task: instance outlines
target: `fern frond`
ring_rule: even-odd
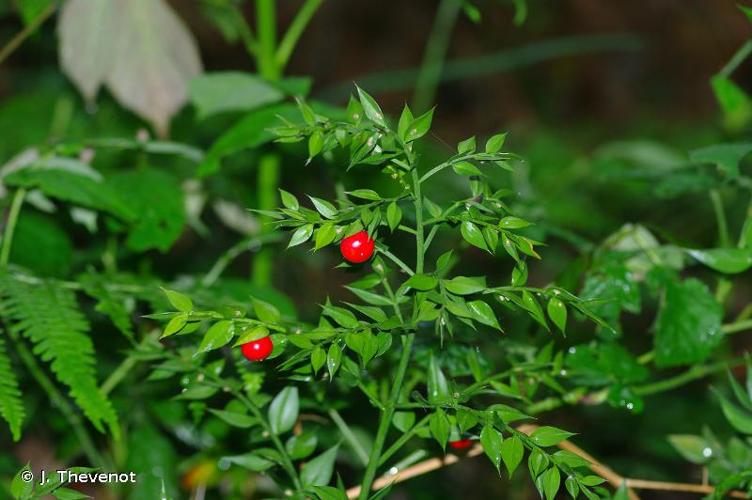
[[[21,429],[25,416],[25,412],[22,402],[18,381],[11,365],[10,359],[6,350],[5,340],[0,336],[0,415],[9,425],[14,441],[18,441],[21,436]],[[5,335],[1,330],[0,335]]]
[[[117,417],[109,400],[100,392],[96,376],[94,347],[89,335],[89,324],[79,309],[74,292],[52,281],[44,281],[38,284],[23,283],[5,273],[0,275],[0,314],[10,330],[27,338],[34,344],[33,353],[44,361],[50,363],[51,370],[59,381],[68,387],[72,398],[98,430],[104,432],[103,424],[107,424],[114,436],[119,437]]]

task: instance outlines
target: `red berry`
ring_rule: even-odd
[[[458,440],[449,442],[449,447],[455,450],[463,450],[468,448],[472,446],[474,440],[468,439],[462,439]]]
[[[262,361],[270,355],[273,349],[273,343],[270,337],[268,336],[246,343],[241,345],[241,352],[245,358],[251,361]]]
[[[343,257],[346,261],[357,264],[365,262],[371,258],[373,254],[375,245],[374,240],[369,237],[367,231],[359,231],[353,235],[343,239],[340,244],[340,249]]]

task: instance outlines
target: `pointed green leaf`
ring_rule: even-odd
[[[524,447],[522,441],[517,435],[514,435],[510,438],[504,440],[501,446],[501,457],[504,463],[510,477],[512,476],[514,472],[521,462],[524,454]]]
[[[489,251],[481,230],[476,224],[470,221],[463,221],[460,228],[462,236],[468,243],[481,249],[487,251]]]
[[[273,433],[278,435],[289,431],[294,425],[297,420],[299,411],[299,399],[297,387],[289,386],[283,389],[273,400],[269,407],[268,416],[270,426]]]
[[[502,434],[492,426],[487,423],[483,428],[480,435],[480,440],[485,453],[494,465],[498,471],[499,470],[502,457],[502,449],[503,441]]]

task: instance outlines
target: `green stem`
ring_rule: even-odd
[[[386,276],[384,276],[382,280],[382,284],[391,302],[396,315],[401,323],[404,324],[404,321],[401,310],[397,301],[396,297]]]
[[[717,75],[728,79],[730,76],[736,69],[752,52],[752,40],[747,40],[736,52],[722,69],[718,73]]]
[[[411,439],[415,434],[419,430],[429,423],[430,415],[426,415],[410,429],[397,440],[382,454],[379,465],[383,465]]]
[[[284,70],[300,37],[305,30],[311,19],[323,2],[323,0],[306,0],[289,26],[278,47],[275,56],[275,62],[280,71]]]
[[[381,463],[381,455],[396,406],[400,398],[402,386],[409,362],[415,337],[414,332],[402,337],[402,351],[399,363],[391,388],[389,400],[381,414],[378,428],[369,460],[361,485],[360,500],[367,500],[378,468]],[[416,273],[423,273],[424,251],[424,232],[422,212],[422,197],[417,169],[413,166],[412,170],[413,188],[413,197],[416,214]],[[404,324],[397,302],[392,300],[400,322]],[[388,281],[384,279],[386,291],[391,292]]]
[[[400,396],[402,383],[407,369],[414,340],[415,334],[411,333],[403,337],[403,347],[401,356],[397,371],[393,383],[389,401],[384,411],[382,411],[377,432],[362,483],[361,482],[360,500],[367,500],[381,460],[381,455],[394,412],[394,408]]]
[[[146,335],[139,344],[118,366],[103,383],[100,388],[100,392],[105,395],[107,395],[121,382],[130,371],[139,361],[139,348],[144,347],[149,343],[159,338],[161,332],[158,330],[154,330],[154,331]]]
[[[258,206],[262,210],[274,210],[277,205],[277,188],[279,184],[280,172],[280,158],[278,154],[270,153],[261,157],[258,168],[257,189]],[[273,251],[269,248],[262,248],[253,259],[253,282],[260,286],[267,286],[271,284],[273,265]],[[271,229],[268,224],[270,220],[265,216],[260,216],[261,227],[259,239],[269,234]]]
[[[396,264],[406,273],[410,276],[414,274],[412,270],[400,259],[380,244],[378,247],[378,252],[386,257]]]
[[[345,439],[350,445],[355,453],[364,465],[367,465],[369,457],[367,453],[360,442],[338,412],[334,409],[329,409],[328,413],[339,429]]]
[[[37,362],[34,356],[17,334],[11,331],[7,330],[19,356],[31,375],[46,393],[53,406],[58,408],[61,412],[76,436],[83,452],[92,465],[103,470],[113,470],[110,465],[99,452],[80,417]]]
[[[272,232],[245,239],[231,247],[220,256],[212,267],[202,279],[201,282],[202,286],[207,287],[213,285],[232,261],[244,252],[253,250],[259,247],[262,251],[265,244],[276,242],[282,240],[282,235]]]
[[[719,243],[721,247],[726,247],[730,246],[730,239],[727,222],[722,200],[719,191],[713,188],[709,193],[712,204],[717,224]]]
[[[273,432],[269,423],[258,406],[241,392],[233,387],[227,387],[227,384],[217,375],[214,372],[204,369],[199,370],[207,379],[211,380],[220,387],[229,389],[230,393],[249,409],[253,416],[257,419],[279,453],[281,460],[281,465],[293,483],[297,491],[301,492],[303,488],[298,474],[292,461],[289,456],[285,447],[277,435]]]
[[[279,80],[281,74],[281,68],[276,64],[275,57],[277,39],[276,18],[276,7],[275,0],[256,0],[256,23],[257,40],[254,46],[257,66],[261,76],[271,81]],[[281,160],[278,154],[270,153],[262,156],[259,162],[257,178],[257,199],[258,207],[262,210],[274,210],[277,205],[277,189],[279,185]],[[253,283],[259,286],[270,286],[273,268],[273,253],[271,249],[262,249],[253,260]],[[267,217],[261,216],[260,220],[262,224],[260,234],[267,234],[270,229],[267,225],[269,221]]]
[[[277,80],[280,76],[280,69],[275,62],[276,42],[277,33],[276,26],[276,0],[256,0],[257,32],[256,56],[259,74],[269,80]]]
[[[16,192],[12,201],[5,228],[2,243],[2,247],[0,250],[0,268],[7,267],[9,260],[15,228],[26,193],[26,188],[19,188]]]
[[[35,32],[37,28],[53,15],[57,8],[57,2],[51,2],[43,11],[38,14],[36,18],[31,21],[28,25],[0,49],[0,65],[17,49],[22,45],[25,40]]]
[[[438,84],[440,80],[443,64],[448,49],[450,38],[462,4],[462,0],[442,0],[439,5],[431,32],[427,41],[423,60],[418,75],[413,102],[414,109],[418,112],[423,112],[433,102]]]
[[[650,395],[665,392],[706,376],[718,372],[725,370],[730,367],[744,363],[744,359],[736,359],[738,360],[727,361],[693,367],[683,373],[667,379],[639,386],[633,388],[634,393],[641,396]]]
[[[421,187],[421,182],[418,176],[417,168],[413,168],[411,173],[413,182],[415,214],[416,218],[416,274],[422,274],[424,269],[424,258],[425,254],[424,241],[423,210]]]
[[[752,320],[745,320],[727,324],[721,327],[721,331],[725,334],[732,334],[752,329]]]

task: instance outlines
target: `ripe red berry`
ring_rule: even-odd
[[[455,450],[463,450],[468,448],[472,446],[474,440],[468,439],[462,439],[458,440],[449,442],[449,447]]]
[[[357,264],[365,262],[371,258],[373,254],[375,245],[374,240],[369,237],[367,231],[359,231],[353,235],[343,239],[340,244],[340,250],[343,257],[348,262]]]
[[[271,337],[267,336],[241,345],[241,352],[245,358],[253,362],[262,361],[270,355],[274,346]]]

